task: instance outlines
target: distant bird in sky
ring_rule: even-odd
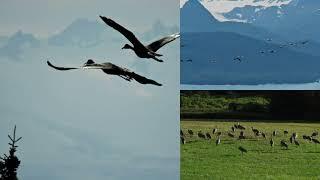
[[[180,34],[178,33],[173,34],[160,39],[146,46],[141,43],[132,32],[128,30],[122,26],[111,19],[103,16],[99,17],[109,26],[113,28],[119,32],[124,36],[131,42],[133,46],[127,44],[126,43],[122,49],[129,49],[133,50],[138,57],[143,58],[151,58],[159,62],[163,62],[163,60],[157,58],[163,55],[157,53],[155,52],[163,46],[171,42],[180,37]]]
[[[243,62],[242,61],[243,56],[238,56],[232,59],[235,61]]]
[[[277,51],[273,50],[269,50],[269,53],[275,53]]]
[[[68,70],[85,69],[99,69],[103,71],[105,73],[111,75],[116,75],[128,81],[130,81],[133,79],[142,84],[150,84],[158,86],[162,86],[163,85],[151,79],[149,79],[140,75],[136,74],[136,73],[125,68],[120,67],[109,62],[103,63],[96,63],[91,59],[89,59],[83,66],[79,67],[61,67],[55,66],[48,61],[47,62],[48,66],[49,66],[57,70],[64,71]]]

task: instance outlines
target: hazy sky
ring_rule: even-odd
[[[74,20],[80,18],[87,18],[91,20],[96,20],[99,15],[111,16],[121,20],[128,25],[134,25],[142,29],[147,28],[156,19],[164,20],[164,24],[177,24],[179,19],[179,9],[177,9],[179,5],[179,0],[163,0],[159,1],[153,0],[81,0],[74,1],[68,0],[53,0],[49,1],[37,0],[30,0],[26,1],[16,0],[0,0],[0,22],[1,26],[0,31],[0,35],[12,34],[18,29],[22,29],[27,32],[33,33],[39,36],[48,36],[58,31],[62,30]]]
[[[23,138],[19,145],[17,156],[22,160],[18,173],[19,179],[28,180],[46,180],[131,179],[143,180],[158,179],[179,179],[179,53],[179,39],[159,50],[165,63],[138,59],[133,52],[121,49],[123,42],[110,40],[96,47],[84,48],[73,46],[48,46],[43,40],[39,47],[32,48],[24,47],[19,60],[15,60],[0,56],[0,81],[1,85],[0,96],[0,154],[8,152],[8,141],[7,134],[11,132],[15,123],[17,127],[17,134]],[[40,36],[46,36],[62,30],[74,20],[80,17],[100,21],[99,14],[115,18],[128,26],[138,33],[142,33],[154,23],[159,20],[165,24],[179,26],[179,1],[171,0],[121,0],[107,0],[75,1],[57,0],[48,2],[40,0],[21,1],[17,0],[0,0],[0,34],[11,34],[19,29]],[[104,62],[108,61],[125,67],[163,84],[164,86],[141,85],[134,81],[130,83],[118,77],[108,76],[99,71],[90,71],[58,72],[48,67],[46,63],[47,58],[57,65],[82,65],[88,58],[92,58],[98,62]],[[115,37],[127,42],[118,32],[111,30],[106,31],[106,37]],[[160,37],[155,35],[155,40]]]

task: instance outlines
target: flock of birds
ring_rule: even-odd
[[[280,45],[278,50],[274,49],[265,50],[261,50],[259,53],[263,55],[269,53],[269,54],[273,54],[279,51],[280,48],[281,49],[282,49],[286,47],[295,47],[301,45],[305,45],[309,42],[308,40],[304,40],[304,41],[293,42],[285,43]],[[241,55],[240,55],[233,57],[233,61],[237,62],[241,62],[245,60],[245,56]],[[189,58],[190,59],[181,59],[180,62],[183,63],[183,62],[192,63],[193,61],[193,60]],[[211,63],[217,63],[218,61],[214,58],[208,61]],[[269,38],[265,40],[269,43],[273,41],[271,38]],[[184,47],[186,45],[181,45],[181,47]]]
[[[239,141],[251,138],[250,134],[245,134],[246,127],[243,126],[239,123],[233,125],[228,132],[224,132],[228,137]],[[215,143],[217,146],[221,144],[223,132],[219,131],[217,128],[213,128],[211,133],[209,132],[203,133],[201,130],[197,132],[197,137],[200,139],[205,140],[209,140],[209,141],[213,139],[213,136],[216,136]],[[295,144],[296,146],[300,146],[300,142],[298,140],[298,134],[295,132],[292,133],[287,142],[286,138],[287,139],[289,135],[289,131],[284,129],[283,134],[284,138],[279,142],[279,145],[284,149],[289,149],[289,141],[291,145],[292,144]],[[188,129],[187,131],[180,130],[180,140],[181,144],[185,144],[188,143],[187,138],[187,137],[192,138],[195,134],[192,129]],[[316,137],[320,134],[316,131],[309,135],[302,135],[302,139],[309,142],[316,144],[320,144],[320,141]],[[267,140],[267,134],[251,126],[251,130],[253,134],[253,136],[257,138],[260,137],[266,140]],[[281,136],[279,132],[275,129],[271,134],[269,143],[271,147],[274,147],[276,142],[275,142],[274,138],[278,136]],[[248,150],[242,146],[239,146],[238,148],[242,154],[248,152]],[[237,131],[239,132],[237,135]]]
[[[103,16],[99,16],[104,22],[107,25],[116,30],[124,36],[130,41],[132,45],[128,44],[125,44],[122,49],[132,49],[139,58],[143,58],[152,59],[159,62],[163,62],[164,61],[158,58],[163,55],[156,53],[160,48],[169,43],[180,37],[180,33],[177,33],[167,36],[155,41],[148,45],[144,45],[132,32],[127,29],[111,19]],[[152,84],[157,86],[161,86],[163,85],[151,79],[149,79],[125,68],[123,68],[109,62],[103,63],[97,63],[90,59],[80,67],[59,67],[52,64],[51,62],[47,61],[48,66],[61,71],[80,69],[100,69],[105,73],[111,75],[116,75],[128,81],[130,81],[133,79],[142,84]]]

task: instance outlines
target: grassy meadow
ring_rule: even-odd
[[[245,132],[246,140],[238,140],[240,130],[236,130],[234,139],[230,137],[226,134],[231,131],[231,126],[237,123],[234,121],[221,121],[217,120],[205,121],[193,121],[185,119],[181,121],[181,129],[185,133],[186,144],[181,144],[181,180],[188,180],[243,179],[279,179],[320,180],[320,144],[316,144],[302,139],[302,135],[310,135],[314,132],[320,130],[320,123],[291,123],[271,121],[265,122],[239,122],[246,128]],[[211,133],[213,128],[217,128],[222,133],[220,146],[215,144],[217,137]],[[208,140],[201,139],[196,135],[200,129],[203,133],[210,132],[212,139]],[[289,143],[289,138],[294,131],[298,134],[297,140],[301,146]],[[266,134],[266,139],[260,136],[256,138],[250,127],[253,127]],[[270,138],[275,129],[278,134],[273,138],[275,143],[274,147],[270,147]],[[285,140],[289,145],[288,151],[280,146],[280,140]],[[240,145],[249,151],[242,155],[238,148]],[[193,129],[194,135],[190,136],[187,132],[188,129]],[[284,135],[283,130],[289,131],[289,135]],[[320,140],[319,136],[315,137]]]

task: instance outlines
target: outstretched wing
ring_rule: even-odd
[[[49,66],[57,70],[63,71],[67,70],[80,69],[78,68],[64,67],[59,67],[52,65],[48,60],[47,62],[48,66]]]
[[[152,84],[157,86],[161,86],[163,85],[151,79],[149,79],[140,75],[136,74],[137,73],[132,72],[130,76],[131,77],[137,81],[138,82],[142,84]]]
[[[135,46],[141,48],[145,48],[143,44],[137,39],[133,33],[122,26],[111,19],[103,16],[100,16],[101,19],[109,26],[113,28],[119,32],[123,35]]]
[[[166,45],[166,44],[171,42],[180,37],[180,34],[178,33],[174,33],[176,34],[173,34],[169,36],[167,36],[150,44],[146,47],[149,49],[153,51],[154,52],[155,52],[163,46]]]
[[[110,63],[102,63],[102,64],[104,67],[102,69],[105,73],[110,74],[117,75],[124,79],[129,81],[132,79],[134,79],[138,82],[142,84],[151,84],[159,86],[162,86],[162,84],[158,83],[155,81],[142,76],[137,74],[126,68],[120,67],[114,64]]]

